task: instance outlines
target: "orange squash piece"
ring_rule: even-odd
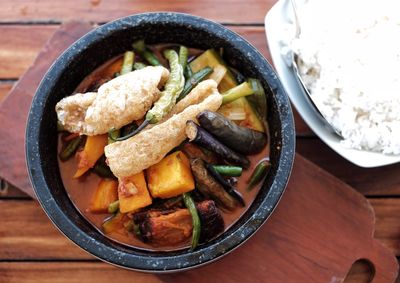
[[[105,135],[88,136],[83,150],[77,153],[78,163],[78,169],[75,174],[73,178],[78,178],[88,171],[88,170],[94,166],[96,162],[104,153],[104,148],[108,142],[108,138],[107,134],[103,134]]]
[[[117,200],[118,200],[118,181],[110,179],[102,179],[97,188],[92,198],[89,210],[94,213],[107,213],[109,204]]]
[[[125,231],[124,226],[124,222],[128,220],[128,218],[125,214],[118,212],[113,216],[109,218],[102,224],[102,228],[105,234],[107,234],[119,232],[123,234],[124,234]]]
[[[188,158],[182,151],[177,151],[167,156],[158,163],[152,166],[147,169],[148,184],[150,192],[153,197],[166,198],[174,197],[194,189],[195,185]]]
[[[152,199],[148,191],[143,171],[127,178],[124,178],[120,183],[118,189],[119,208],[121,213],[125,213],[137,210],[137,209],[145,207],[152,203]]]

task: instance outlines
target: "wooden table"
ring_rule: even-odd
[[[266,13],[276,1],[272,0],[255,0],[241,1],[227,0],[169,1],[121,0],[109,1],[93,0],[53,1],[49,0],[35,1],[24,0],[12,1],[0,0],[0,101],[4,98],[13,85],[33,61],[40,49],[62,22],[69,20],[82,19],[100,24],[116,18],[135,13],[165,10],[189,13],[212,19],[222,23],[243,36],[253,44],[270,60],[264,32],[263,20]],[[100,262],[76,247],[56,230],[39,207],[38,203],[16,188],[12,187],[0,194],[0,210],[2,215],[0,229],[0,282],[74,282],[78,282],[77,278],[91,278],[96,282],[122,281],[130,276],[128,271],[120,270]],[[363,169],[351,164],[336,154],[316,137],[295,112],[297,135],[297,152],[345,182],[366,196],[376,212],[376,229],[375,236],[396,253],[400,257],[400,173],[400,164],[376,169]],[[362,264],[357,264],[353,270],[353,274],[348,282],[362,282],[368,269]]]

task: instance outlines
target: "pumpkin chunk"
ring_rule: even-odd
[[[117,190],[118,188],[118,183],[116,180],[108,179],[103,179],[99,184],[92,198],[91,203],[89,210],[94,213],[107,213],[109,204],[117,200],[118,198]]]
[[[120,212],[123,213],[134,211],[140,208],[146,207],[152,203],[152,199],[148,191],[143,171],[141,172],[126,178],[120,181],[120,184],[118,188],[118,195],[120,206]]]
[[[153,197],[168,198],[176,196],[192,190],[195,188],[194,180],[191,171],[189,161],[185,154],[181,151],[177,151],[167,156],[158,163],[148,168],[147,171],[148,183],[150,192]]]
[[[73,178],[78,178],[88,171],[88,170],[94,166],[96,162],[104,153],[104,148],[108,142],[108,138],[107,134],[103,134],[105,135],[88,136],[83,150],[77,153],[78,163],[78,169],[75,174]]]

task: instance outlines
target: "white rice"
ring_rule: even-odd
[[[341,131],[343,138],[342,144],[347,147],[357,149],[381,152],[387,154],[400,154],[400,1],[396,0],[373,1],[369,0],[309,0],[304,2],[297,0],[301,30],[300,38],[291,41],[290,46],[300,59],[299,66],[300,72],[318,107],[328,121]]]

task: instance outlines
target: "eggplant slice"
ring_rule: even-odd
[[[267,136],[263,133],[249,128],[238,126],[232,121],[220,114],[212,111],[205,110],[198,114],[197,118],[201,126],[214,136],[225,145],[239,153],[246,155],[258,153],[267,145]]]

